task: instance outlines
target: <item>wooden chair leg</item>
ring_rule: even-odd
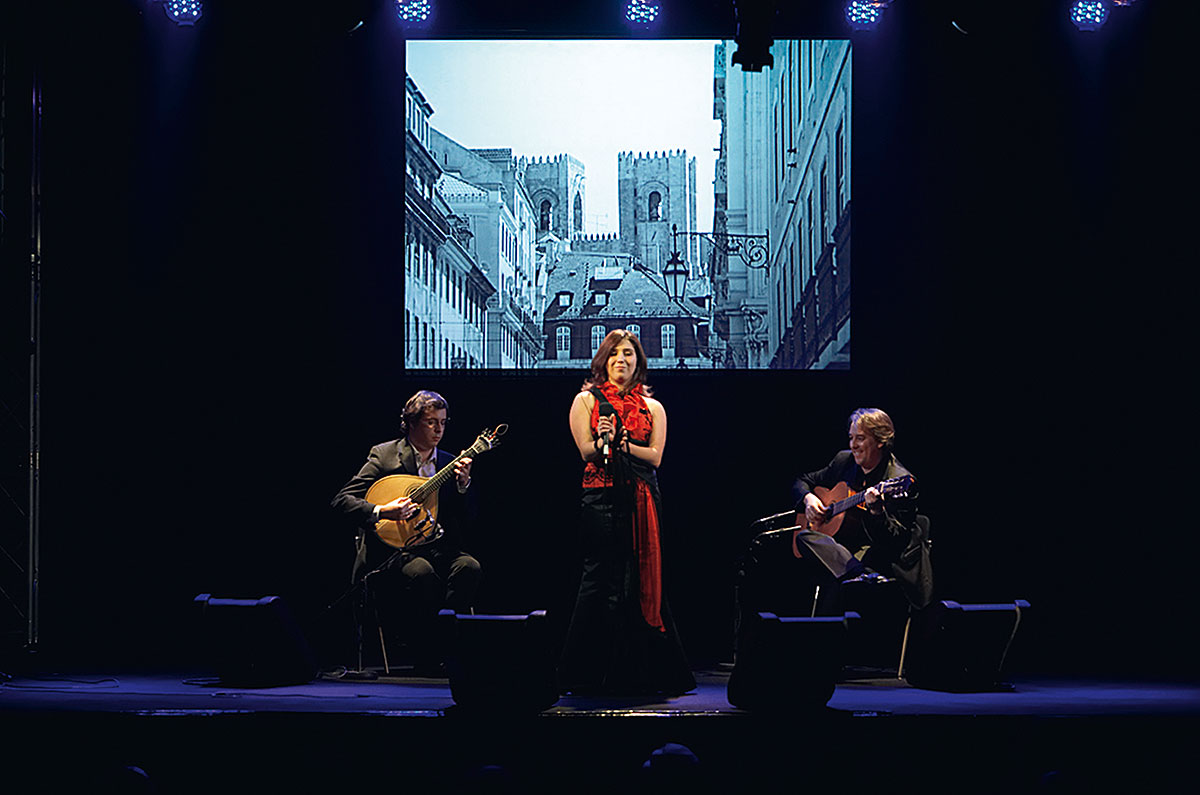
[[[377,627],[381,648],[385,672],[385,673],[390,675],[390,671],[384,634],[382,627],[377,623]]]
[[[911,615],[907,618],[904,630],[897,674],[897,679],[902,679],[904,674],[904,667],[908,641],[912,618]]]

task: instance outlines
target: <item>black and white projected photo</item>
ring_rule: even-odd
[[[608,331],[625,327],[637,333],[653,368],[750,369],[846,369],[850,368],[851,48],[849,40],[775,41],[773,68],[753,73],[730,65],[735,42],[718,40],[420,40],[406,44],[405,367],[413,369],[585,369]]]

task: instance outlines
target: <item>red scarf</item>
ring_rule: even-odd
[[[659,523],[655,504],[648,485],[640,479],[635,479],[636,489],[633,528],[633,541],[635,554],[638,562],[641,613],[648,624],[661,632],[666,632],[661,617],[662,584],[661,579],[661,553]]]

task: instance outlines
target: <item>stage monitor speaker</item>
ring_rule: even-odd
[[[318,673],[315,656],[293,615],[281,597],[267,596],[255,599],[215,598],[208,594],[199,594],[193,601],[198,611],[203,654],[223,684],[241,687],[267,687],[306,683],[314,679]]]
[[[447,650],[447,669],[452,697],[457,705],[465,710],[535,712],[546,709],[558,701],[559,696],[555,669],[556,661],[545,611],[537,611],[524,615],[484,615],[456,614],[450,610],[442,610],[439,615]]]
[[[1005,661],[1020,624],[1022,612],[1031,606],[1026,600],[1017,600],[1009,603],[991,604],[962,604],[951,601],[935,602],[913,617],[905,653],[903,676],[911,685],[925,689],[961,692],[1003,689],[1000,679]]]
[[[751,622],[727,685],[727,698],[730,704],[741,709],[761,711],[789,711],[822,708],[832,696],[844,663],[848,625],[859,616],[849,611],[842,616],[802,617],[783,617],[761,611]]]

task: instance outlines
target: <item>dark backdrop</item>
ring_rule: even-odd
[[[186,606],[195,594],[286,596],[317,639],[343,619],[321,610],[347,585],[352,545],[326,506],[375,442],[395,437],[399,405],[418,387],[439,390],[451,401],[450,448],[466,447],[482,427],[510,423],[503,446],[477,460],[475,489],[486,517],[473,549],[487,568],[480,611],[550,610],[561,629],[573,598],[578,465],[565,420],[583,373],[405,373],[402,364],[403,51],[399,33],[377,12],[352,35],[354,3],[211,2],[195,30],[173,27],[156,7],[116,1],[21,5],[8,36],[17,78],[40,68],[44,89],[42,648],[47,659],[84,664],[167,664],[193,660]],[[1170,5],[1151,0],[1117,11],[1104,31],[1082,36],[1066,21],[1064,2],[1003,9],[991,20],[956,3],[904,1],[891,8],[880,31],[854,37],[854,217],[853,370],[849,372],[657,372],[651,380],[670,415],[670,439],[662,471],[671,597],[688,650],[697,663],[729,657],[731,562],[753,518],[789,508],[789,482],[845,445],[845,417],[858,405],[884,406],[897,422],[898,455],[921,478],[924,510],[932,517],[939,593],[957,601],[1031,600],[1017,663],[1032,671],[1190,675],[1179,619],[1197,605],[1185,568],[1197,549],[1182,477],[1193,445],[1172,389],[1171,353],[1178,344],[1171,304],[1188,260],[1176,252],[1181,128]],[[445,6],[443,35],[612,35],[610,3],[574,4],[571,12],[531,5],[518,22],[462,4]],[[845,36],[845,28],[814,4],[785,14],[777,37]],[[731,12],[711,3],[669,33],[731,37]]]

